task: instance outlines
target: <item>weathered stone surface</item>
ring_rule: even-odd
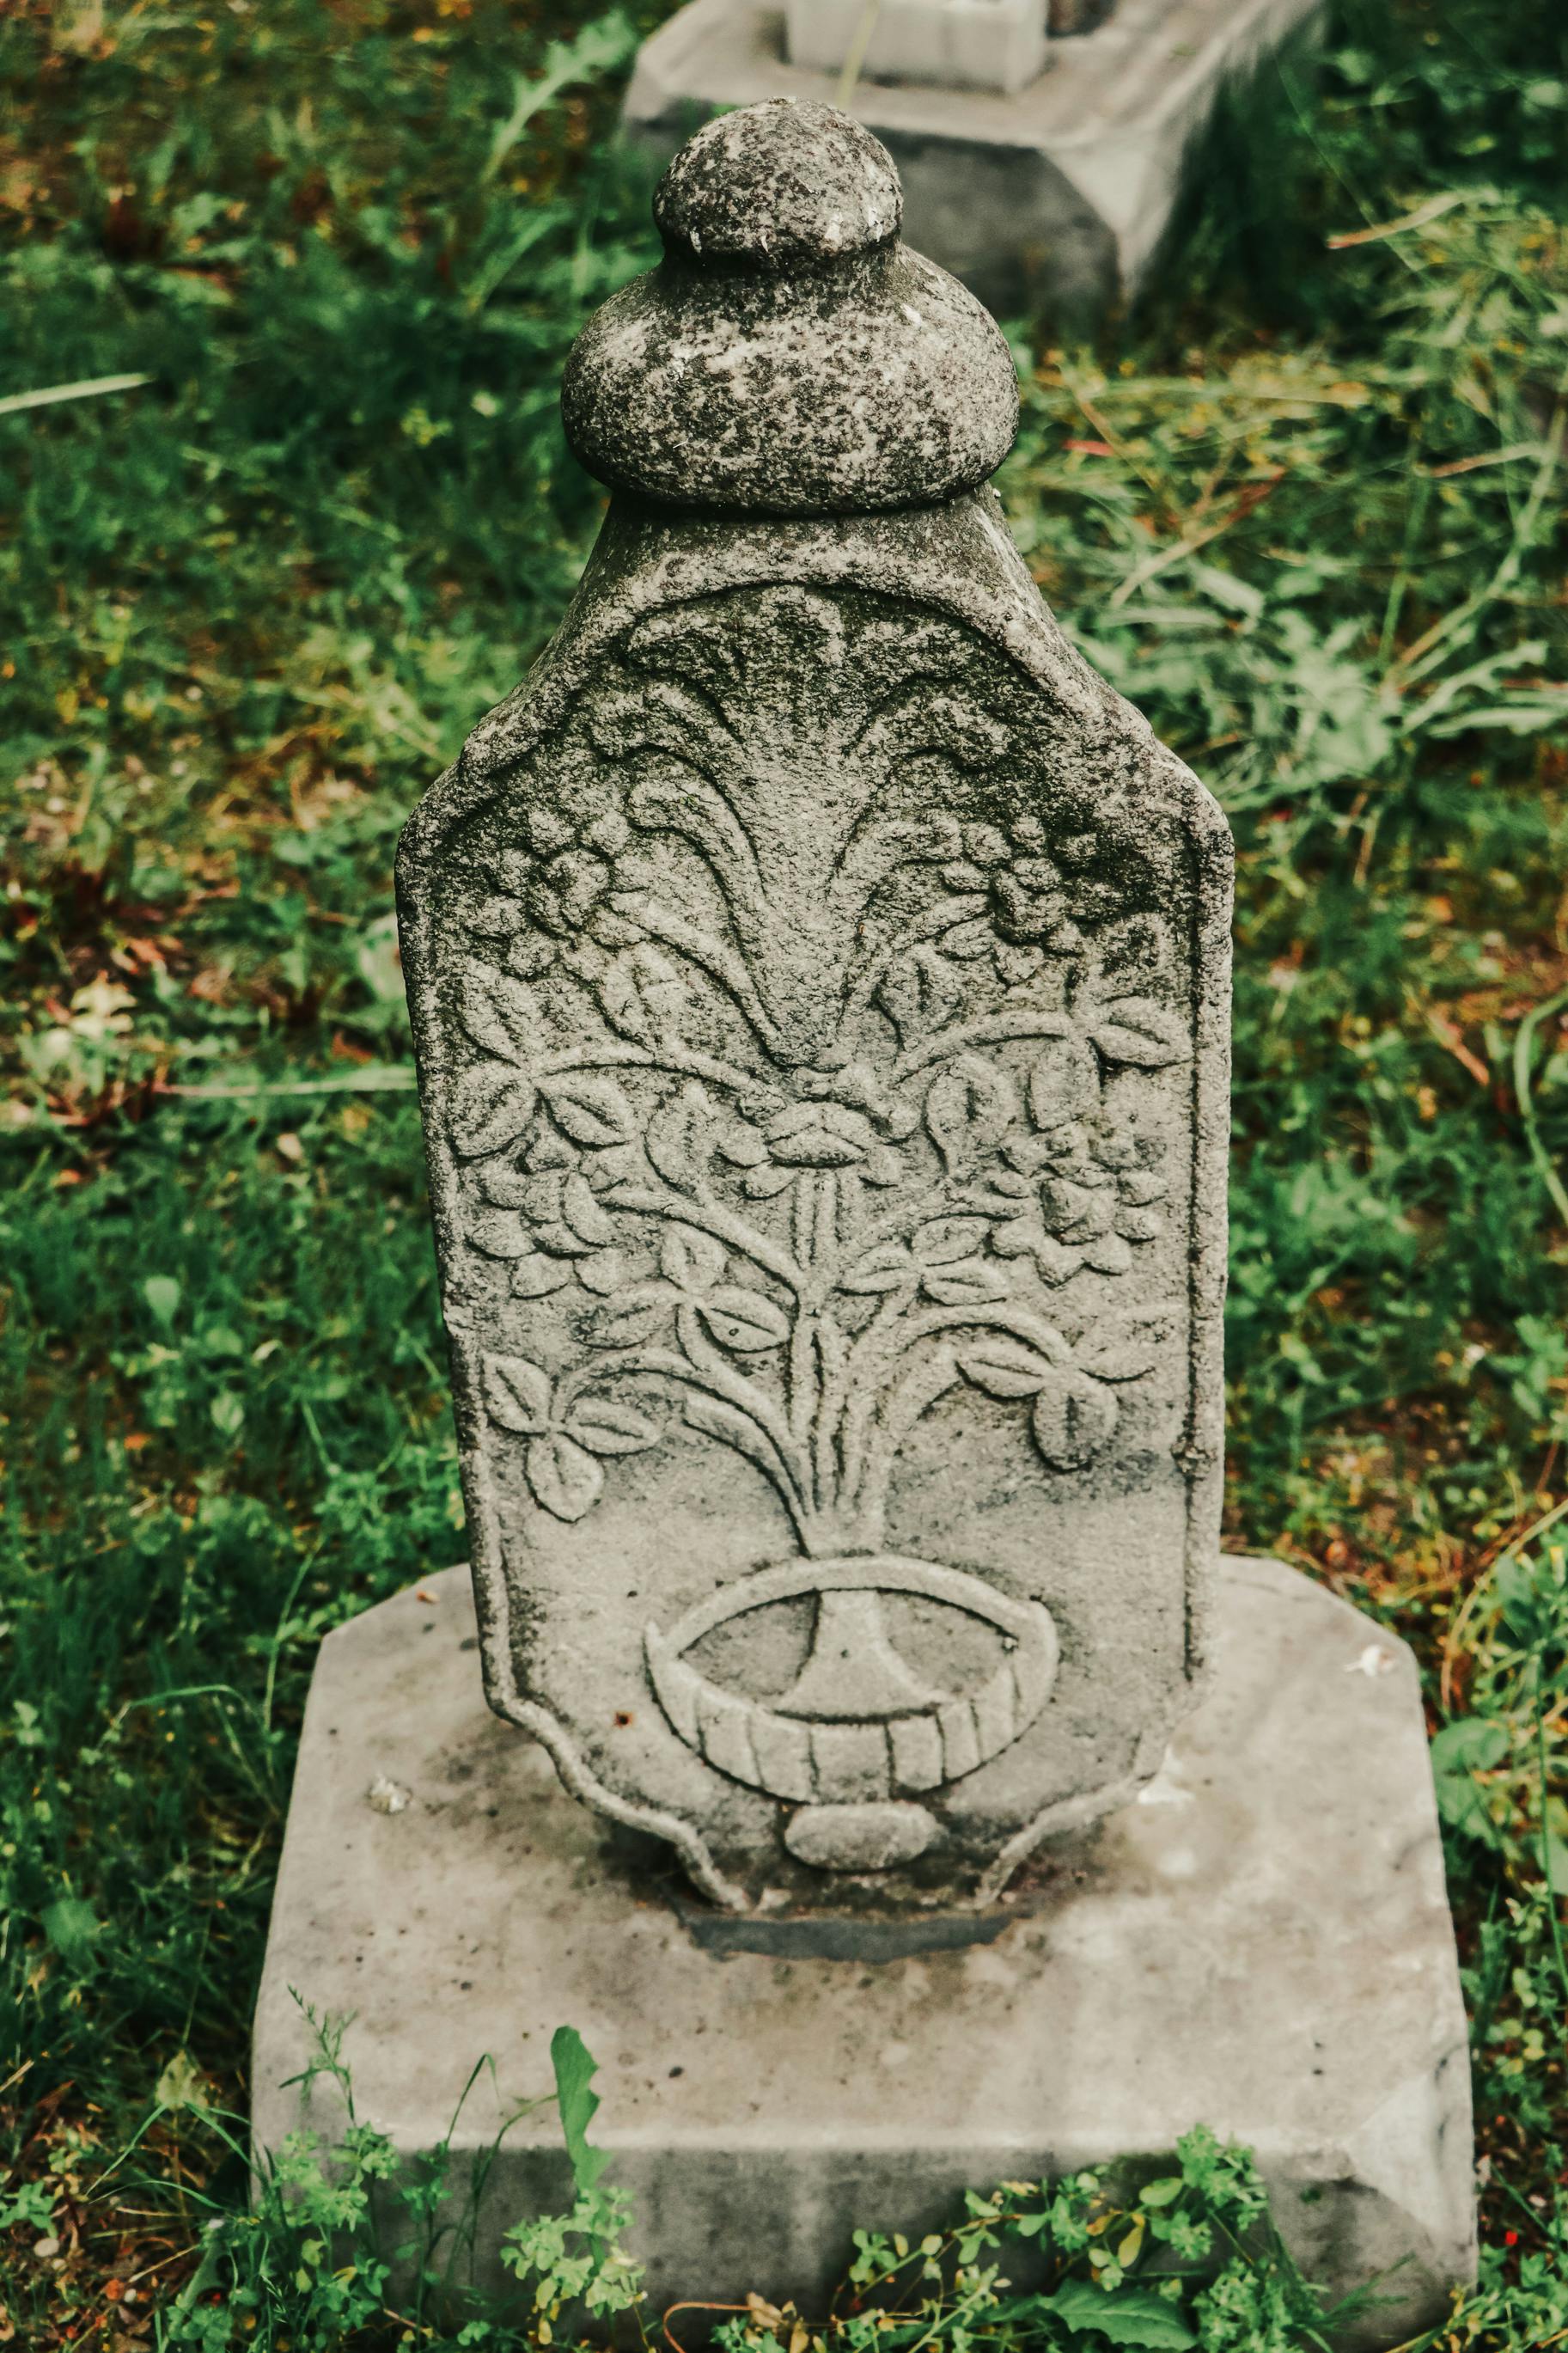
[[[1204,1585],[1217,1540],[1227,1031],[1228,834],[1201,786],[1061,639],[984,490],[905,512],[806,521],[670,513],[617,500],[563,628],[519,691],[483,722],[409,825],[400,859],[400,904],[491,1704],[548,1744],[570,1788],[675,1845],[705,1893],[727,1906],[926,1907],[985,1901],[1041,1836],[1109,1809],[1153,1771],[1200,1675]],[[821,186],[863,150],[834,121],[770,108],[719,126],[739,161],[732,278],[757,244],[765,142],[781,139],[779,213],[797,242],[822,235],[802,140],[824,139]],[[813,415],[828,446],[860,397],[827,352],[820,384],[761,382],[755,427]],[[709,132],[671,176],[664,212],[723,241]],[[816,277],[751,273],[811,317]],[[904,453],[871,436],[862,480]]]
[[[898,244],[899,184],[887,151],[845,114],[781,100],[722,118],[693,139],[672,164],[655,202],[667,259],[605,304],[578,340],[565,371],[562,402],[568,438],[580,459],[602,480],[664,503],[795,516],[890,509],[944,499],[983,482],[1007,454],[1019,405],[1012,357],[995,324],[956,280]]]
[[[862,79],[854,94],[854,111],[889,149],[902,178],[909,242],[957,276],[1002,317],[1045,309],[1058,316],[1089,312],[1144,283],[1177,198],[1186,153],[1226,80],[1247,73],[1258,58],[1321,9],[1321,0],[1121,0],[1102,23],[1099,7],[1065,0],[1052,10],[1052,39],[1047,69],[1010,91],[940,88],[924,81]],[[627,96],[625,120],[641,145],[665,157],[709,111],[783,94],[810,104],[834,97],[836,72],[789,62],[779,0],[691,0],[644,43]]]
[[[321,2011],[353,2015],[344,2041],[359,2111],[412,2157],[439,2145],[475,2061],[490,2052],[498,2073],[475,2084],[455,2139],[459,2185],[517,2099],[548,2090],[550,2034],[572,2022],[604,2065],[596,2133],[632,2192],[655,2312],[674,2297],[796,2296],[816,2312],[858,2226],[925,2230],[952,2211],[963,2189],[1131,2154],[1158,2158],[1199,2119],[1257,2147],[1284,2232],[1310,2274],[1342,2293],[1408,2257],[1358,2342],[1389,2346],[1441,2317],[1446,2292],[1474,2266],[1466,2040],[1415,1672],[1402,1644],[1279,1565],[1227,1560],[1219,1571],[1213,1683],[1153,1784],[979,1922],[964,1949],[889,1952],[889,1935],[935,1936],[940,1924],[715,1922],[733,1957],[704,1950],[605,1825],[562,1794],[542,1751],[486,1713],[478,1691],[468,1579],[455,1569],[366,1613],[327,1638],[308,1706],[257,2027],[253,2083],[258,2141],[268,2148],[302,2120],[332,2130],[331,2085],[284,2086],[310,2056],[292,1988]],[[500,2148],[478,2216],[479,2271],[498,2285],[500,2231],[567,2190],[556,2124],[548,2108],[523,2118]],[[368,1794],[380,1784],[408,1792],[396,1813]]]

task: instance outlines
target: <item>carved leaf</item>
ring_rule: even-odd
[[[588,1254],[578,1261],[575,1267],[576,1279],[598,1296],[608,1297],[626,1289],[629,1282],[630,1271],[626,1252],[611,1248]]]
[[[567,1135],[578,1144],[597,1149],[633,1142],[638,1134],[638,1124],[633,1106],[621,1088],[614,1080],[594,1073],[575,1071],[553,1076],[541,1082],[552,1113]]]
[[[599,991],[602,1007],[609,1022],[623,1034],[646,1043],[672,1030],[684,999],[684,990],[674,964],[656,947],[644,944],[627,948],[615,957],[605,975]]]
[[[565,1221],[584,1241],[596,1248],[611,1244],[616,1238],[616,1229],[612,1220],[600,1207],[585,1178],[579,1173],[574,1172],[565,1177],[562,1189],[562,1206]]]
[[[956,1358],[963,1377],[993,1398],[1010,1400],[1037,1396],[1047,1382],[1057,1377],[1057,1368],[1048,1356],[1018,1340],[1004,1335],[987,1335],[983,1340],[960,1351]]]
[[[529,1124],[537,1099],[536,1090],[527,1076],[507,1062],[480,1061],[465,1070],[457,1082],[448,1116],[448,1125],[456,1150],[465,1158],[497,1152],[514,1141]]]
[[[1082,1467],[1100,1451],[1113,1431],[1119,1415],[1114,1394],[1079,1372],[1053,1370],[1049,1379],[1037,1392],[1031,1419],[1036,1446],[1049,1467],[1064,1471]]]
[[[893,965],[879,986],[877,997],[894,1022],[901,1040],[922,1030],[938,1029],[949,1018],[959,1004],[963,984],[951,965],[931,946],[924,944]]]
[[[988,921],[982,917],[961,922],[942,935],[942,944],[945,954],[971,963],[991,952],[995,944],[995,935]]]
[[[1192,1042],[1179,1017],[1148,997],[1119,997],[1091,1009],[1088,1033],[1108,1060],[1156,1070],[1191,1057]]]
[[[639,1346],[665,1325],[678,1303],[678,1293],[665,1282],[645,1282],[634,1285],[608,1300],[590,1314],[584,1328],[584,1335],[592,1345],[602,1347]]]
[[[1001,1140],[1016,1115],[1016,1096],[1007,1076],[975,1054],[961,1054],[935,1078],[926,1096],[925,1123],[951,1178],[964,1175]]]
[[[1173,1310],[1162,1308],[1101,1319],[1081,1337],[1073,1354],[1079,1369],[1100,1380],[1112,1382],[1132,1381],[1145,1375],[1172,1343],[1176,1320]]]
[[[514,1296],[528,1299],[546,1296],[561,1289],[573,1279],[574,1269],[570,1260],[551,1256],[542,1251],[535,1251],[517,1261],[513,1268],[510,1287]]]
[[[658,1173],[679,1190],[695,1192],[703,1176],[711,1146],[713,1115],[711,1101],[701,1085],[692,1082],[660,1106],[649,1122],[644,1139],[647,1157]]]
[[[668,1229],[660,1248],[660,1269],[668,1282],[689,1293],[701,1296],[721,1279],[728,1256],[720,1241],[698,1229],[676,1224]]]
[[[1006,1296],[1010,1287],[1007,1279],[999,1269],[977,1258],[927,1271],[923,1274],[921,1287],[925,1295],[938,1303],[952,1306],[980,1305],[994,1303]]]
[[[1115,1219],[1115,1231],[1131,1242],[1145,1242],[1157,1240],[1162,1233],[1163,1221],[1159,1211],[1147,1207],[1126,1206],[1118,1210]]]
[[[762,1442],[758,1430],[748,1416],[729,1403],[700,1392],[690,1392],[683,1400],[683,1417],[687,1424],[703,1434],[714,1438],[752,1457]]]
[[[601,1396],[586,1396],[579,1399],[565,1419],[563,1428],[568,1436],[596,1456],[616,1456],[646,1451],[657,1444],[662,1434],[660,1426],[647,1412],[617,1398]]]
[[[467,1219],[464,1229],[466,1239],[472,1247],[488,1256],[500,1259],[521,1259],[533,1248],[532,1239],[528,1229],[515,1215],[502,1210],[489,1210],[475,1213]]]
[[[723,1285],[711,1292],[701,1303],[700,1312],[708,1326],[722,1345],[739,1353],[754,1353],[780,1346],[789,1338],[790,1324],[784,1312],[764,1295],[732,1285]]]
[[[538,1365],[520,1357],[487,1354],[482,1367],[485,1399],[490,1418],[510,1431],[528,1435],[542,1433],[548,1424],[552,1395],[550,1376]]]
[[[917,1271],[914,1260],[906,1246],[895,1241],[879,1245],[864,1254],[841,1278],[839,1288],[853,1293],[875,1295],[894,1291],[914,1277]]]
[[[749,1197],[759,1198],[776,1197],[795,1182],[798,1172],[791,1167],[766,1166],[749,1169],[741,1181],[742,1189]]]
[[[465,972],[459,1004],[459,1018],[472,1040],[489,1053],[515,1065],[525,1063],[539,1035],[540,1011],[535,993],[523,982],[489,964],[474,963]]]
[[[552,1430],[533,1439],[527,1449],[523,1465],[530,1488],[542,1507],[562,1521],[574,1522],[584,1516],[600,1496],[605,1474],[592,1454],[563,1432]]]
[[[974,1255],[981,1246],[986,1230],[987,1220],[980,1217],[949,1216],[921,1225],[911,1238],[910,1248],[916,1261],[923,1267],[941,1267]]]
[[[479,1183],[486,1198],[496,1206],[513,1209],[526,1208],[528,1201],[528,1187],[537,1180],[508,1159],[500,1158],[490,1162],[479,1171]]]
[[[1027,1082],[1030,1111],[1036,1126],[1044,1132],[1080,1118],[1096,1107],[1099,1097],[1099,1073],[1095,1058],[1085,1039],[1078,1036],[1063,1036],[1042,1040],[1041,1049],[1030,1070]]]

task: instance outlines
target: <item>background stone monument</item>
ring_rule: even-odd
[[[572,355],[563,401],[574,447],[617,495],[561,632],[515,695],[483,721],[405,834],[399,896],[474,1560],[477,1634],[458,1571],[374,1611],[328,1641],[310,1700],[257,2034],[257,2132],[268,2142],[298,2119],[300,2022],[288,1993],[358,2015],[348,2046],[362,2108],[411,2151],[433,2147],[481,2050],[517,2093],[563,2021],[580,2026],[615,2082],[604,2136],[639,2199],[656,2293],[821,2295],[856,2220],[921,2224],[963,2185],[1169,2145],[1199,2119],[1255,2143],[1308,2264],[1346,2286],[1394,2260],[1400,2327],[1430,2311],[1470,2260],[1465,2038],[1412,1665],[1340,1604],[1271,1564],[1218,1564],[1229,837],[1202,787],[1061,639],[984,484],[1012,439],[1017,400],[1005,343],[963,289],[897,242],[900,191],[887,153],[847,116],[779,100],[715,122],[677,159],[656,204],[667,259],[599,313]],[[496,2221],[540,2192],[552,2160],[541,2126],[490,2177]]]
[[[960,278],[1003,317],[1044,307],[1057,313],[1091,311],[1136,288],[1147,272],[1175,205],[1186,153],[1226,79],[1243,76],[1316,11],[1321,0],[1115,0],[1111,7],[1065,0],[1030,15],[1020,0],[884,0],[851,104],[892,154],[902,179],[910,241]],[[854,0],[691,0],[644,43],[627,95],[625,121],[639,143],[664,160],[710,113],[781,95],[809,102],[833,101],[863,13]],[[1032,35],[1043,12],[1052,37],[1041,46]],[[1016,16],[1005,34],[982,19]]]

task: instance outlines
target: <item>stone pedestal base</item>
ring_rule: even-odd
[[[1184,154],[1226,76],[1241,72],[1316,11],[1321,0],[1120,0],[1108,18],[1090,32],[1049,43],[1047,69],[1013,93],[860,80],[851,110],[891,150],[904,185],[904,241],[962,278],[989,308],[1005,317],[1042,304],[1086,311],[1136,285],[1155,250],[1178,194]],[[784,7],[768,0],[692,0],[644,44],[628,93],[625,117],[640,142],[664,160],[711,112],[780,95],[835,103],[838,77],[786,61]]]
[[[707,1943],[604,1826],[561,1791],[546,1755],[485,1709],[467,1573],[454,1568],[370,1610],[325,1641],[309,1702],[255,2031],[254,2131],[265,2147],[304,2122],[330,2134],[341,2121],[331,2083],[288,2091],[310,2040],[291,1990],[321,2013],[354,2014],[343,2042],[360,2114],[412,2157],[440,2142],[477,2059],[496,2062],[470,2095],[452,2146],[461,2166],[487,2149],[512,2100],[549,2092],[552,2031],[573,2023],[603,2066],[597,2136],[636,2202],[635,2251],[648,2263],[650,2299],[795,2297],[810,2313],[847,2259],[853,2225],[923,2232],[952,2209],[963,2187],[1057,2172],[1123,2153],[1163,2153],[1198,2120],[1257,2149],[1282,2229],[1309,2273],[1342,2293],[1394,2264],[1387,2306],[1356,2342],[1389,2345],[1434,2320],[1473,2266],[1472,2151],[1466,2036],[1414,1662],[1401,1645],[1303,1577],[1270,1562],[1226,1560],[1218,1584],[1214,1683],[1153,1782],[1096,1836],[1034,1861],[1009,1907],[961,1927],[969,1943],[910,1952],[829,1928],[788,1954],[789,1924],[730,1923]],[[500,2231],[567,2186],[554,2113],[543,2107],[513,2129],[484,2187],[477,2261],[492,2284]]]

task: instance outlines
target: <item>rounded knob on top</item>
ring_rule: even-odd
[[[666,258],[596,312],[573,347],[562,389],[566,435],[583,463],[600,480],[663,505],[789,516],[875,512],[932,503],[976,487],[1002,462],[1016,429],[1017,389],[1010,353],[993,320],[955,279],[897,242],[902,195],[889,152],[852,117],[820,104],[773,99],[712,121],[679,151],[658,186],[654,208]]]

